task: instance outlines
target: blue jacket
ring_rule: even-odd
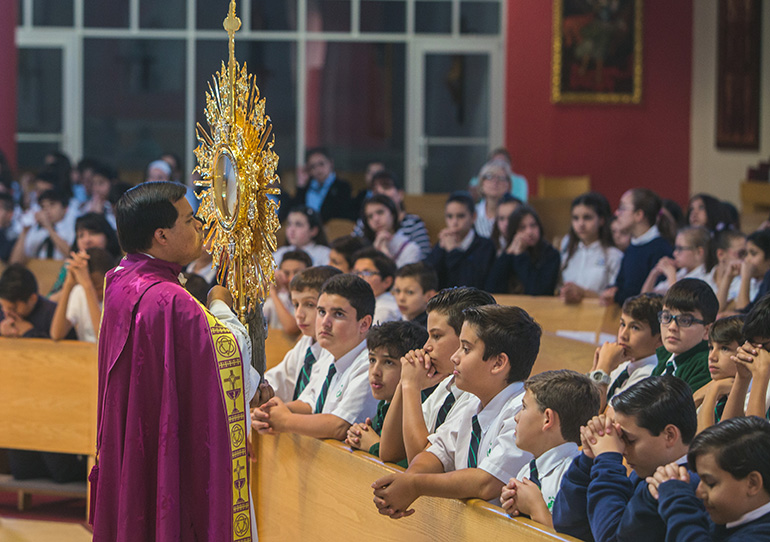
[[[672,256],[673,250],[669,242],[661,237],[657,237],[647,243],[639,245],[630,244],[623,257],[615,285],[618,289],[615,295],[615,301],[621,305],[628,298],[639,294],[649,273],[661,258],[665,256]]]
[[[476,234],[470,246],[467,251],[463,251],[458,248],[447,252],[437,243],[424,261],[435,269],[438,277],[439,289],[458,286],[469,286],[484,289],[486,278],[495,256],[496,251],[492,241]]]
[[[560,265],[560,256],[557,250],[549,244],[541,241],[539,249],[540,255],[537,262],[533,262],[530,253],[526,251],[519,255],[515,255],[503,253],[497,259],[493,265],[486,283],[486,290],[492,293],[520,293],[524,295],[541,296],[545,295],[554,296],[559,275]],[[515,277],[516,282],[521,286],[521,291],[510,291],[509,282],[511,277]]]
[[[701,500],[696,497],[694,486],[677,480],[672,480],[659,485],[659,492],[660,496],[658,508],[661,516],[666,524],[666,542],[672,542],[684,540],[688,542],[710,542],[714,541],[751,542],[770,540],[770,513],[750,522],[730,529],[723,525],[714,525],[706,512]]]

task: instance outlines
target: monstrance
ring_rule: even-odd
[[[255,77],[248,73],[246,64],[239,66],[235,59],[235,33],[242,23],[235,14],[236,2],[231,0],[228,14],[223,25],[229,36],[229,64],[222,63],[220,71],[215,74],[207,92],[205,114],[210,133],[198,124],[196,133],[199,144],[194,152],[198,163],[195,169],[203,177],[194,184],[204,189],[197,215],[204,223],[206,245],[218,270],[217,281],[231,292],[239,318],[247,325],[253,342],[252,363],[260,373],[264,373],[264,342],[266,330],[262,313],[262,306],[274,277],[274,262],[272,254],[276,249],[276,231],[280,225],[277,216],[278,204],[267,196],[279,193],[277,170],[278,157],[273,150],[274,141],[271,120],[265,113],[265,99],[261,98]]]

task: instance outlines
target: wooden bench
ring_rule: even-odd
[[[4,339],[0,340],[0,435],[0,448],[6,448],[88,455],[89,470],[93,464],[96,438],[97,385],[97,350],[95,344],[75,341],[56,342],[45,339]],[[4,476],[0,481],[0,489],[18,492],[20,508],[31,493],[68,495],[87,497],[87,482],[72,484],[57,484],[51,481],[39,480],[17,481]]]
[[[330,440],[324,441],[292,434],[281,434],[276,436],[253,436],[252,486],[260,542],[295,540],[357,540],[361,539],[425,541],[469,541],[505,540],[510,542],[573,541],[577,539],[562,535],[527,519],[507,517],[502,509],[476,499],[464,501],[421,496],[414,504],[415,515],[397,521],[380,515],[372,501],[371,483],[383,476],[402,469],[394,465],[385,464],[366,453],[352,450],[342,443]]]
[[[620,308],[616,303],[606,307],[599,304],[598,298],[587,298],[578,304],[566,304],[557,296],[530,296],[499,294],[494,296],[501,305],[519,306],[525,310],[547,331],[555,333],[559,331],[579,331],[592,333],[595,337],[594,342],[598,342],[600,333],[605,333],[615,336],[617,332],[620,315]]]

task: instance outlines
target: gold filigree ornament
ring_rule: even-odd
[[[198,163],[194,171],[203,177],[194,184],[206,189],[199,197],[201,201],[197,215],[204,223],[206,245],[218,269],[217,282],[227,287],[233,296],[239,318],[245,322],[249,311],[259,311],[274,280],[274,262],[272,254],[276,249],[276,232],[280,225],[277,215],[278,204],[267,196],[279,193],[277,169],[278,157],[273,150],[274,142],[271,120],[265,113],[265,99],[261,98],[255,77],[248,73],[245,63],[239,67],[234,54],[234,34],[240,27],[240,19],[235,16],[235,0],[231,0],[229,13],[223,24],[229,36],[229,64],[215,74],[206,94],[205,116],[210,129],[210,134],[198,123],[196,133],[199,144],[194,152]]]

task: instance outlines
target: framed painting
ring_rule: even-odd
[[[762,32],[761,25],[762,0],[720,0],[718,16],[718,55],[716,144],[719,149],[729,149],[758,150],[760,131],[760,78],[761,74],[760,65]]]
[[[642,93],[642,0],[553,0],[553,13],[552,103],[640,104]]]

